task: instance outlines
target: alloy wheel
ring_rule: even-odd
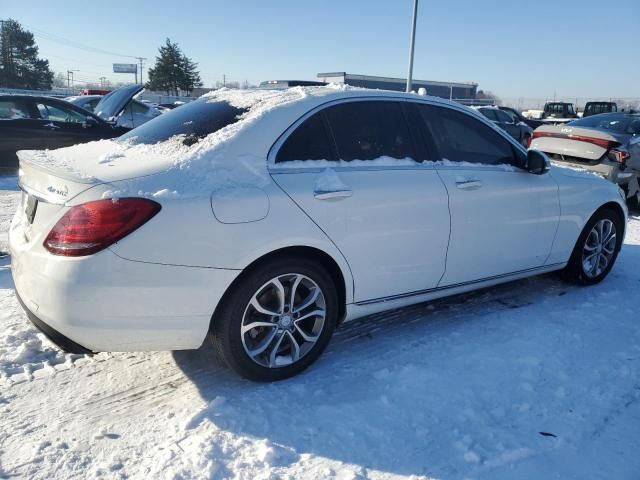
[[[616,230],[615,224],[610,219],[606,218],[598,221],[593,227],[587,236],[583,249],[582,260],[582,265],[584,273],[590,278],[594,278],[602,274],[608,267],[614,255],[617,241]]]
[[[292,273],[274,277],[259,288],[251,298],[244,311],[241,326],[241,335],[243,347],[248,356],[257,364],[269,368],[276,368],[296,363],[310,351],[319,339],[325,325],[326,311],[325,297],[321,289],[315,281],[302,274]]]

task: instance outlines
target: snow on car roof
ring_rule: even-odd
[[[336,84],[326,86],[300,87],[279,90],[263,89],[220,89],[204,95],[200,101],[214,102],[222,100],[236,107],[247,110],[238,121],[215,131],[191,146],[184,145],[180,136],[155,144],[134,144],[109,140],[103,140],[50,151],[25,151],[20,153],[21,160],[61,170],[68,176],[97,183],[105,183],[164,173],[159,180],[148,178],[141,192],[169,192],[181,196],[231,184],[265,185],[268,181],[266,156],[274,141],[296,120],[310,110],[331,100],[349,97],[395,97],[413,95],[400,92],[367,89]],[[447,100],[417,96],[412,97],[449,104]]]

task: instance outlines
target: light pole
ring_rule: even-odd
[[[415,37],[417,16],[418,0],[414,0],[413,12],[412,19],[412,24],[410,42],[410,47],[409,64],[406,88],[407,93],[411,92],[412,88],[412,75],[413,69],[414,51]]]

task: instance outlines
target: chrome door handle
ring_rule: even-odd
[[[314,197],[317,199],[322,200],[342,198],[347,198],[353,196],[353,191],[347,189],[345,190],[318,191],[318,190],[314,191]]]
[[[457,188],[465,190],[473,190],[478,189],[482,187],[482,182],[478,180],[473,180],[469,179],[471,180],[462,180],[456,181],[456,184]]]
[[[55,129],[59,129],[60,127],[51,122],[50,123],[43,125],[43,127],[48,128],[53,130]]]

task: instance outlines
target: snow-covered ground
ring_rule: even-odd
[[[637,479],[640,466],[640,218],[631,219],[626,244],[610,277],[597,287],[579,288],[564,284],[551,274],[445,300],[379,315],[340,327],[329,349],[311,369],[296,378],[275,384],[255,384],[240,379],[223,369],[207,346],[197,351],[84,356],[61,354],[28,323],[16,300],[10,273],[10,258],[0,259],[0,478],[59,479],[117,478],[149,479],[234,478],[346,479],[429,478],[546,479],[550,478]],[[7,224],[20,196],[11,180],[0,180],[0,250],[5,249]]]

